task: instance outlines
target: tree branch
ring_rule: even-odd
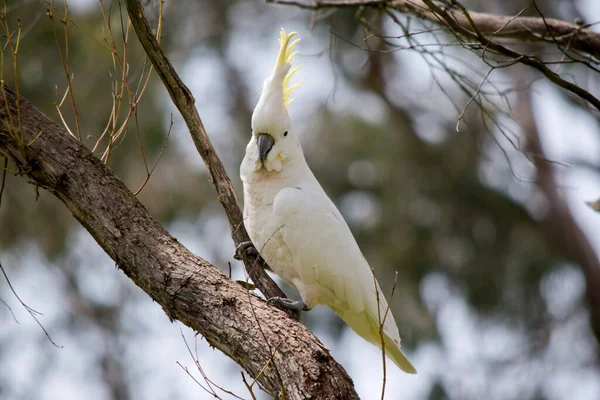
[[[519,63],[527,65],[539,71],[555,84],[573,93],[588,102],[600,111],[600,100],[583,88],[564,79],[547,67],[545,63],[538,58],[517,52],[497,42],[497,39],[507,38],[530,42],[547,42],[587,54],[600,62],[600,34],[581,26],[554,19],[539,17],[511,17],[468,11],[457,1],[452,1],[455,6],[451,7],[436,1],[424,0],[315,0],[310,3],[296,0],[266,0],[270,2],[315,10],[326,8],[340,8],[364,6],[392,9],[424,19],[450,29],[454,34],[477,41],[486,49],[512,59],[508,65]]]
[[[85,147],[69,135],[64,128],[49,119],[21,97],[17,107],[17,96],[4,86],[0,95],[0,153],[7,156],[31,178],[34,184],[42,187],[62,201],[127,276],[161,305],[170,318],[179,320],[204,336],[208,342],[233,359],[252,376],[256,377],[271,359],[258,380],[271,395],[280,396],[283,388],[287,399],[321,398],[326,399],[357,399],[351,379],[320,342],[301,324],[287,317],[285,313],[269,306],[263,301],[223,275],[220,271],[203,259],[191,253],[164,229],[115,175]],[[22,134],[15,127],[18,106],[20,111]]]
[[[186,123],[196,148],[205,163],[217,193],[218,199],[226,214],[235,246],[250,239],[243,223],[243,216],[240,208],[231,182],[219,157],[217,156],[195,106],[195,99],[189,90],[180,78],[160,47],[144,14],[143,8],[138,0],[125,0],[127,10],[135,31],[145,51],[167,90],[173,102],[180,112]],[[250,256],[243,253],[243,260],[248,274],[256,286],[267,298],[274,297],[286,297],[284,293],[266,273],[264,269],[266,264],[260,256]]]
[[[555,19],[535,17],[513,17],[468,11],[470,17],[479,32],[484,35],[492,35],[497,38],[509,38],[532,42],[548,42],[568,46],[572,49],[584,52],[599,60],[600,60],[600,34],[582,26]],[[450,27],[438,18],[437,14],[426,5],[423,0],[314,0],[310,2],[294,0],[266,0],[269,2],[286,5],[291,5],[306,9],[339,8],[365,6],[378,7],[383,6],[393,8],[401,12],[414,15],[432,22]],[[466,29],[472,30],[471,23],[460,9],[440,5],[450,16],[455,23]]]
[[[538,70],[552,82],[558,86],[567,90],[586,100],[600,112],[600,100],[583,88],[564,79],[558,74],[547,67],[543,61],[536,57],[519,53],[485,37],[478,29],[469,12],[463,9],[461,12],[463,17],[469,24],[469,28],[464,27],[457,22],[455,16],[446,9],[440,7],[430,0],[423,0],[423,3],[427,5],[435,14],[440,22],[444,22],[454,32],[465,37],[473,39],[484,45],[486,49],[496,51],[497,53],[512,59],[511,64],[516,63],[520,63]]]

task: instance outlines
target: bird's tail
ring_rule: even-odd
[[[385,354],[402,370],[407,373],[416,374],[416,369],[407,358],[401,349],[399,341],[395,341],[386,332],[384,327],[383,335],[380,335],[379,324],[365,312],[357,313],[347,312],[343,312],[332,307],[332,308],[357,334],[365,339],[369,342],[381,348],[381,336],[383,336],[385,347]],[[388,324],[395,326],[395,322],[392,315],[388,314],[389,319]]]
[[[385,352],[388,357],[391,358],[400,369],[407,373],[416,374],[417,372],[415,368],[402,351],[399,345],[394,342],[385,332],[383,335],[384,336]]]

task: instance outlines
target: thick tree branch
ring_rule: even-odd
[[[143,8],[138,0],[125,0],[127,10],[135,31],[144,49],[167,90],[173,102],[180,112],[187,125],[196,148],[206,165],[213,183],[217,192],[218,199],[226,214],[235,246],[250,239],[243,223],[243,217],[231,182],[220,159],[217,155],[212,145],[195,106],[195,99],[189,90],[182,81],[160,47],[144,14]],[[265,261],[259,256],[249,256],[242,253],[244,263],[250,277],[259,290],[268,298],[273,297],[286,297],[281,290],[265,272]]]
[[[86,148],[72,137],[60,126],[49,119],[24,99],[20,97],[20,113],[22,128],[22,139],[17,127],[16,95],[4,86],[0,100],[0,153],[7,156],[38,185],[42,187],[62,201],[127,276],[161,305],[170,318],[179,320],[202,334],[211,345],[216,347],[234,360],[255,378],[275,353],[269,365],[259,377],[259,381],[267,391],[275,396],[281,396],[282,387],[287,399],[321,398],[326,399],[357,399],[352,382],[342,367],[336,363],[322,344],[301,324],[291,319],[283,312],[273,308],[225,276],[216,268],[184,247],[163,228],[115,175]]]

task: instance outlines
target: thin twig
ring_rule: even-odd
[[[197,369],[205,381],[209,389],[205,388],[190,372],[187,367],[184,367],[181,363],[177,362],[177,363],[196,383],[215,398],[220,399],[216,392],[212,386],[214,386],[218,389],[227,394],[239,400],[243,400],[243,398],[217,384],[208,378],[201,365],[197,354],[195,355],[193,354],[185,337],[182,330],[180,330],[181,335],[187,349]],[[196,349],[197,352],[197,346]]]
[[[18,325],[19,323],[19,322],[14,314],[12,309],[4,300],[0,298],[0,302],[5,305],[7,309],[8,309],[14,320]]]
[[[249,392],[253,400],[256,400],[256,397],[253,391],[253,390],[252,386],[247,383],[249,382],[247,382],[244,374],[242,370],[241,372],[242,380]]]
[[[212,391],[208,389],[199,381],[194,377],[187,367],[183,366],[179,361],[176,361],[176,364],[179,365],[194,382],[209,394],[218,399],[221,399],[217,394]]]
[[[381,311],[381,307],[380,292],[379,285],[376,279],[374,269],[371,267],[376,296],[379,330],[378,330],[381,342],[382,366],[383,375],[382,378],[382,385],[381,400],[383,400],[385,395],[385,391],[387,378],[386,357],[384,334],[383,326],[385,321],[385,317],[382,321]],[[385,312],[386,316],[387,316],[387,311]]]
[[[19,297],[12,285],[10,280],[1,262],[0,263],[0,269],[10,289],[19,302],[32,317],[43,331],[48,339],[55,347],[59,348],[63,348],[63,346],[60,346],[55,343],[47,331],[38,319],[36,315],[44,315],[25,304],[23,300]]]
[[[67,92],[69,96],[76,124],[76,138],[81,141],[81,137],[79,115],[77,108],[74,94],[72,84],[73,75],[70,71],[69,62],[68,20],[68,5],[65,1],[65,10],[63,19],[58,19],[64,26],[65,46],[64,55],[59,41],[58,34],[55,23],[55,17],[53,11],[55,9],[53,0],[51,3],[51,9],[47,14],[51,22],[54,36],[59,57],[63,66],[67,82]]]
[[[138,124],[137,115],[137,109],[135,115],[136,125],[136,129],[141,151],[145,166],[146,170],[146,177],[144,181],[140,187],[134,194],[134,196],[137,196],[145,186],[149,180],[152,174],[165,150],[170,136],[173,125],[172,112],[170,115],[170,123],[166,138],[160,151],[153,165],[149,171],[147,164],[145,155],[141,141]]]

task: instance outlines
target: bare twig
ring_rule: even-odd
[[[382,371],[383,375],[382,379],[382,383],[381,400],[384,400],[387,380],[387,373],[386,354],[384,334],[384,325],[388,315],[390,308],[391,301],[392,301],[397,282],[397,278],[398,274],[395,274],[395,279],[391,294],[383,316],[381,314],[381,307],[380,288],[375,276],[375,272],[373,268],[371,268],[375,289],[377,306],[378,316],[379,331],[378,331],[380,338],[381,342],[382,364]],[[385,302],[385,299],[382,300]]]
[[[182,330],[181,335],[189,354],[208,387],[208,389],[197,380],[191,373],[188,369],[178,362],[177,363],[200,387],[210,394],[215,398],[220,399],[213,387],[213,386],[225,393],[237,399],[243,400],[243,398],[213,382],[213,381],[209,379],[201,365],[197,353],[195,356],[192,352]]]
[[[148,169],[147,161],[141,140],[141,136],[139,132],[139,126],[137,116],[137,108],[135,112],[136,130],[138,139],[146,171],[146,177],[144,181],[138,190],[133,194],[136,196],[140,193],[145,186],[149,180],[152,174],[165,150],[170,136],[173,124],[172,115],[171,113],[170,118],[170,122],[166,138],[160,151],[152,167]]]
[[[47,12],[47,17],[49,13],[54,14],[59,16],[62,20],[65,20],[97,44],[112,53],[112,49],[102,42],[96,38],[73,20],[69,17],[61,13],[62,12],[53,6],[55,0],[46,0],[45,3],[52,8]]]
[[[254,379],[252,383],[250,384],[250,388],[252,388],[258,381],[258,380],[262,375],[268,366],[269,366],[278,350],[280,345],[281,345],[281,341],[271,353],[271,356],[265,364],[259,373]],[[284,397],[285,397],[285,392],[282,392]],[[283,386],[282,384],[282,388],[283,390]]]
[[[12,309],[4,300],[0,298],[0,302],[8,309],[10,313],[13,318],[14,321],[18,324],[19,324],[19,322],[14,314],[13,310]]]
[[[14,43],[12,38],[13,34],[10,29],[7,18],[6,5],[6,0],[4,2],[4,12],[0,16],[0,23],[6,39],[6,45],[0,47],[0,54],[1,59],[0,64],[0,83],[3,93],[5,89],[4,86],[5,81],[4,76],[4,52],[7,47],[10,49],[13,65],[15,85],[15,92],[19,95],[19,75],[18,52],[21,36],[21,25],[18,21],[18,26],[16,44]],[[20,115],[20,105],[18,100],[16,106],[16,118],[17,122],[15,126],[12,114],[8,114],[10,125],[9,129],[14,136],[18,139],[21,146],[24,146],[23,133]]]
[[[131,66],[128,57],[128,46],[131,22],[123,12],[121,2],[118,3],[120,22],[120,36],[113,31],[113,25],[111,21],[111,11],[113,2],[107,11],[104,6],[103,0],[98,0],[107,36],[106,44],[99,41],[91,34],[71,20],[68,15],[68,7],[63,14],[54,7],[54,1],[47,1],[51,8],[47,13],[52,23],[59,55],[64,69],[67,74],[67,86],[61,100],[55,104],[58,113],[64,126],[71,135],[81,140],[79,129],[79,116],[73,94],[73,75],[70,71],[68,60],[68,33],[67,26],[71,24],[109,51],[113,62],[113,71],[109,72],[112,90],[112,107],[105,128],[99,136],[95,138],[96,142],[93,148],[94,153],[107,137],[108,141],[101,157],[104,162],[108,162],[112,152],[123,140],[127,132],[127,128],[145,92],[153,70],[152,66],[146,70],[147,61],[146,59],[135,93],[130,86],[128,75]],[[71,100],[73,111],[75,115],[77,130],[76,135],[70,128],[64,115],[62,108],[67,99]],[[65,38],[65,51],[64,56],[59,43],[55,25],[55,19],[64,24]],[[159,42],[162,34],[164,1],[161,1],[155,39]],[[119,39],[122,43],[122,50],[117,46]],[[121,118],[122,111],[125,110],[125,116]]]
[[[60,348],[64,347],[56,344],[50,336],[48,332],[45,328],[41,323],[37,317],[39,315],[43,314],[30,307],[20,298],[13,287],[9,278],[7,275],[5,270],[0,261],[0,269],[10,289],[19,302],[31,316],[43,331],[45,335],[48,339],[55,347]]]
[[[70,70],[69,63],[69,47],[68,24],[69,20],[68,15],[68,2],[64,3],[65,10],[63,19],[57,19],[63,24],[65,41],[64,54],[61,48],[55,23],[55,16],[53,12],[54,8],[54,0],[51,0],[51,10],[46,13],[51,22],[54,35],[59,56],[61,60],[67,81],[66,95],[68,93],[71,103],[76,125],[76,138],[81,141],[81,135],[79,113],[76,106],[75,96],[73,92],[72,82],[73,76]]]
[[[253,400],[256,400],[256,397],[253,391],[253,389],[251,385],[249,384],[248,383],[245,377],[245,375],[242,370],[241,372],[242,380],[249,392]]]

